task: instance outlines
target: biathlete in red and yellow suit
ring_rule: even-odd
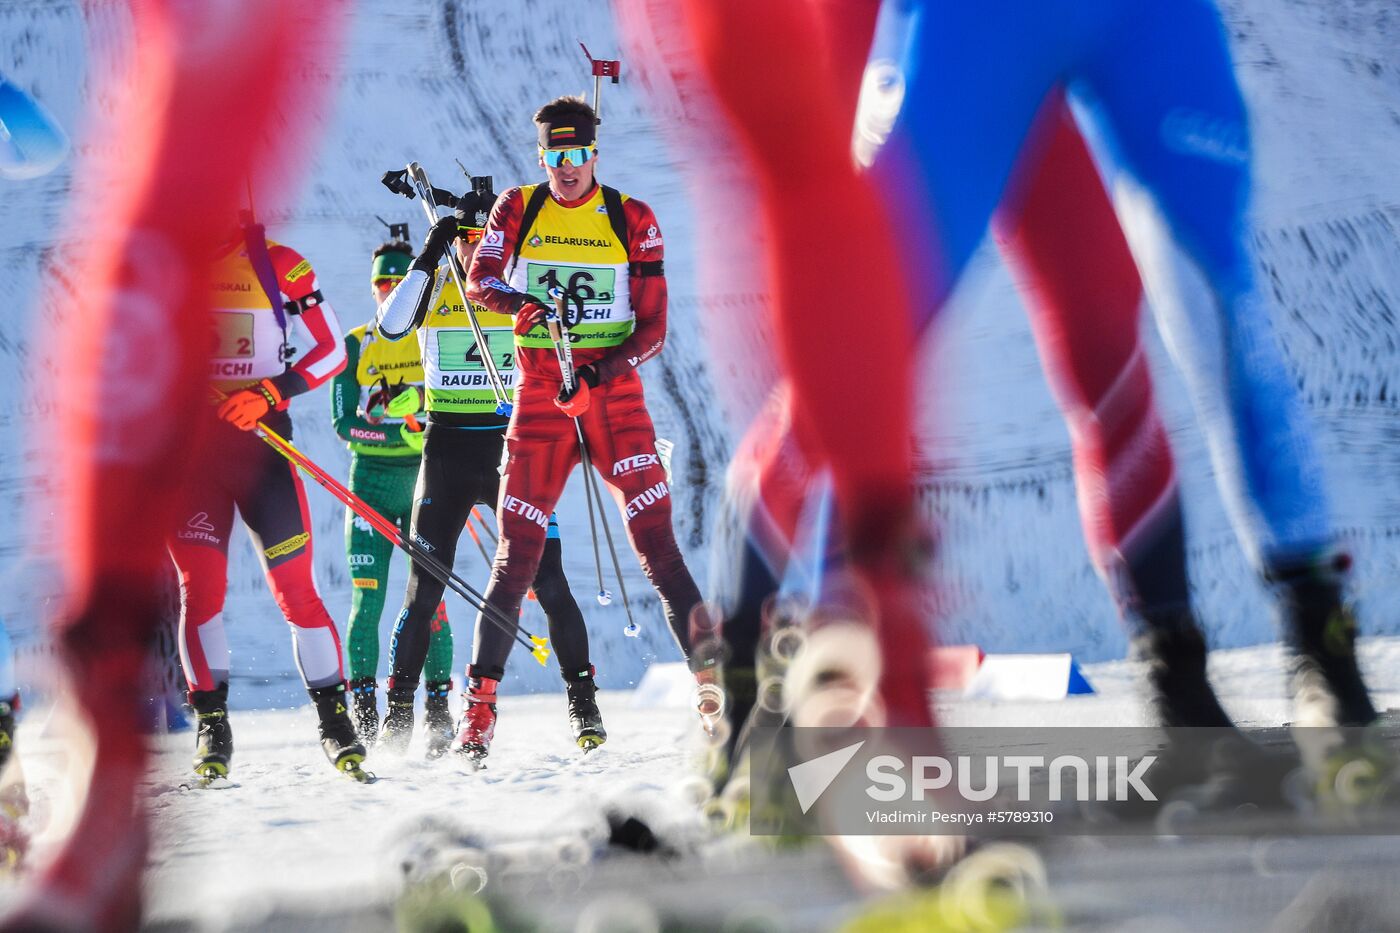
[[[548,519],[580,454],[574,419],[579,419],[593,464],[611,488],[624,516],[628,537],[649,580],[658,591],[671,631],[684,652],[688,647],[689,616],[701,599],[671,529],[671,491],[659,457],[637,367],[660,352],[665,342],[667,291],[663,270],[663,242],[656,220],[648,205],[596,184],[595,112],[580,98],[559,98],[536,113],[541,159],[550,182],[511,189],[497,199],[469,272],[469,296],[493,311],[514,315],[519,379],[508,437],[498,514],[502,533],[485,599],[509,618],[515,618],[544,546]],[[458,749],[474,757],[485,756],[494,730],[496,689],[513,642],[508,635],[478,618],[467,700],[457,740]],[[580,384],[574,394],[563,397],[560,366],[542,320],[552,302],[548,289],[563,286],[582,306],[570,336]]]
[[[203,459],[181,490],[178,523],[168,545],[181,579],[180,653],[199,723],[195,769],[204,775],[226,775],[233,748],[227,716],[230,653],[221,615],[227,586],[227,555],[236,508],[259,555],[269,587],[292,630],[295,660],[319,714],[322,746],[331,761],[343,770],[355,770],[364,756],[347,713],[340,641],[334,622],[321,601],[313,579],[311,523],[304,487],[293,466],[252,431],[259,421],[287,439],[293,431],[287,401],[327,381],[346,364],[339,323],[322,294],[310,264],[292,248],[266,240],[261,225],[245,225],[227,245],[213,270],[214,345],[210,366],[213,387],[228,396],[204,423]],[[289,330],[294,320],[313,343],[293,364]]]

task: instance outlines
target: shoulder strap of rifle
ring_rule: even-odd
[[[280,328],[285,332],[287,327],[287,323],[277,276],[267,246],[264,226],[260,224],[248,224],[243,227],[243,231],[247,255],[261,286],[275,313]]]
[[[625,254],[630,258],[630,245],[628,231],[621,194],[617,189],[605,185],[601,186],[604,202],[611,227],[624,249]]]
[[[549,193],[548,184],[542,183],[535,187],[526,203],[513,251],[512,261],[518,258],[524,245],[525,239],[544,205]]]

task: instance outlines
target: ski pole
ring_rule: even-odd
[[[492,564],[492,559],[476,531],[469,517],[465,524],[467,530],[480,552],[489,569]]]
[[[546,319],[546,325],[555,349],[557,358],[565,384],[571,391],[576,388],[576,374],[573,366],[571,346],[562,331],[566,298],[563,290],[559,289],[555,296],[556,314]],[[580,445],[581,459],[585,472],[584,485],[598,586],[597,599],[600,605],[611,604],[611,595],[607,590],[604,582],[594,509],[593,487],[590,481],[591,472],[588,468],[589,463],[582,433],[578,421],[574,419]],[[598,511],[603,511],[599,502]]]
[[[549,652],[546,638],[533,635],[517,624],[513,625],[500,611],[486,601],[484,595],[477,591],[434,557],[418,542],[399,534],[396,526],[331,476],[275,432],[259,422],[258,430],[261,437],[335,496],[346,506],[368,521],[377,530],[445,585],[527,649],[542,666],[546,665]]]
[[[396,526],[277,433],[259,421],[254,430],[262,440],[299,468],[389,540],[470,605],[525,647],[542,666],[546,665],[550,650],[545,638],[531,634],[517,624],[513,624],[497,609],[486,602],[484,597],[416,542],[400,535]],[[217,389],[212,389],[219,398],[228,397]]]
[[[496,534],[487,523],[477,507],[473,506],[470,517],[474,517],[481,525],[483,529],[494,544],[498,544],[499,542]]]
[[[617,552],[605,514],[601,492],[596,485],[598,481],[593,469],[586,441],[579,418],[573,418],[579,443],[581,461],[585,476],[585,493],[589,503],[591,525],[593,520],[592,497],[596,497],[598,505],[598,520],[602,525],[628,621],[623,633],[628,637],[638,637],[640,629],[633,616]],[[554,346],[565,384],[572,393],[577,387],[577,376],[568,335],[564,332],[566,295],[561,287],[554,294],[556,309],[554,314],[546,317],[546,325]],[[598,596],[600,604],[607,605],[612,601],[603,585],[601,566],[596,530],[591,528],[600,588]]]
[[[372,526],[471,606],[525,647],[542,666],[546,666],[550,651],[546,638],[531,634],[517,623],[513,624],[481,594],[443,564],[415,540],[403,537],[392,523],[322,469],[279,435],[259,423],[258,429],[263,439],[303,470],[353,511],[370,522]]]
[[[465,284],[466,275],[455,252],[449,248],[446,254],[449,271],[463,300],[469,324],[497,403],[496,414],[506,416],[512,412],[512,406],[497,367],[487,339],[481,328],[467,295]],[[430,227],[438,221],[437,206],[431,185],[421,165],[415,161],[407,165],[408,176],[416,187]]]

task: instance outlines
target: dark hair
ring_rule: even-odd
[[[406,254],[411,257],[415,257],[415,252],[412,246],[408,243],[401,240],[391,240],[383,243],[373,251],[371,259],[373,259],[388,253],[397,253]]]
[[[596,113],[582,95],[569,95],[556,98],[547,103],[536,112],[533,119],[537,126],[567,121],[572,118],[591,127],[596,124]]]

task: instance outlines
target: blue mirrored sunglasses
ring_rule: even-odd
[[[566,159],[573,166],[581,165],[591,160],[596,154],[596,146],[589,146],[560,149],[540,149],[541,156],[548,167],[560,167]]]

